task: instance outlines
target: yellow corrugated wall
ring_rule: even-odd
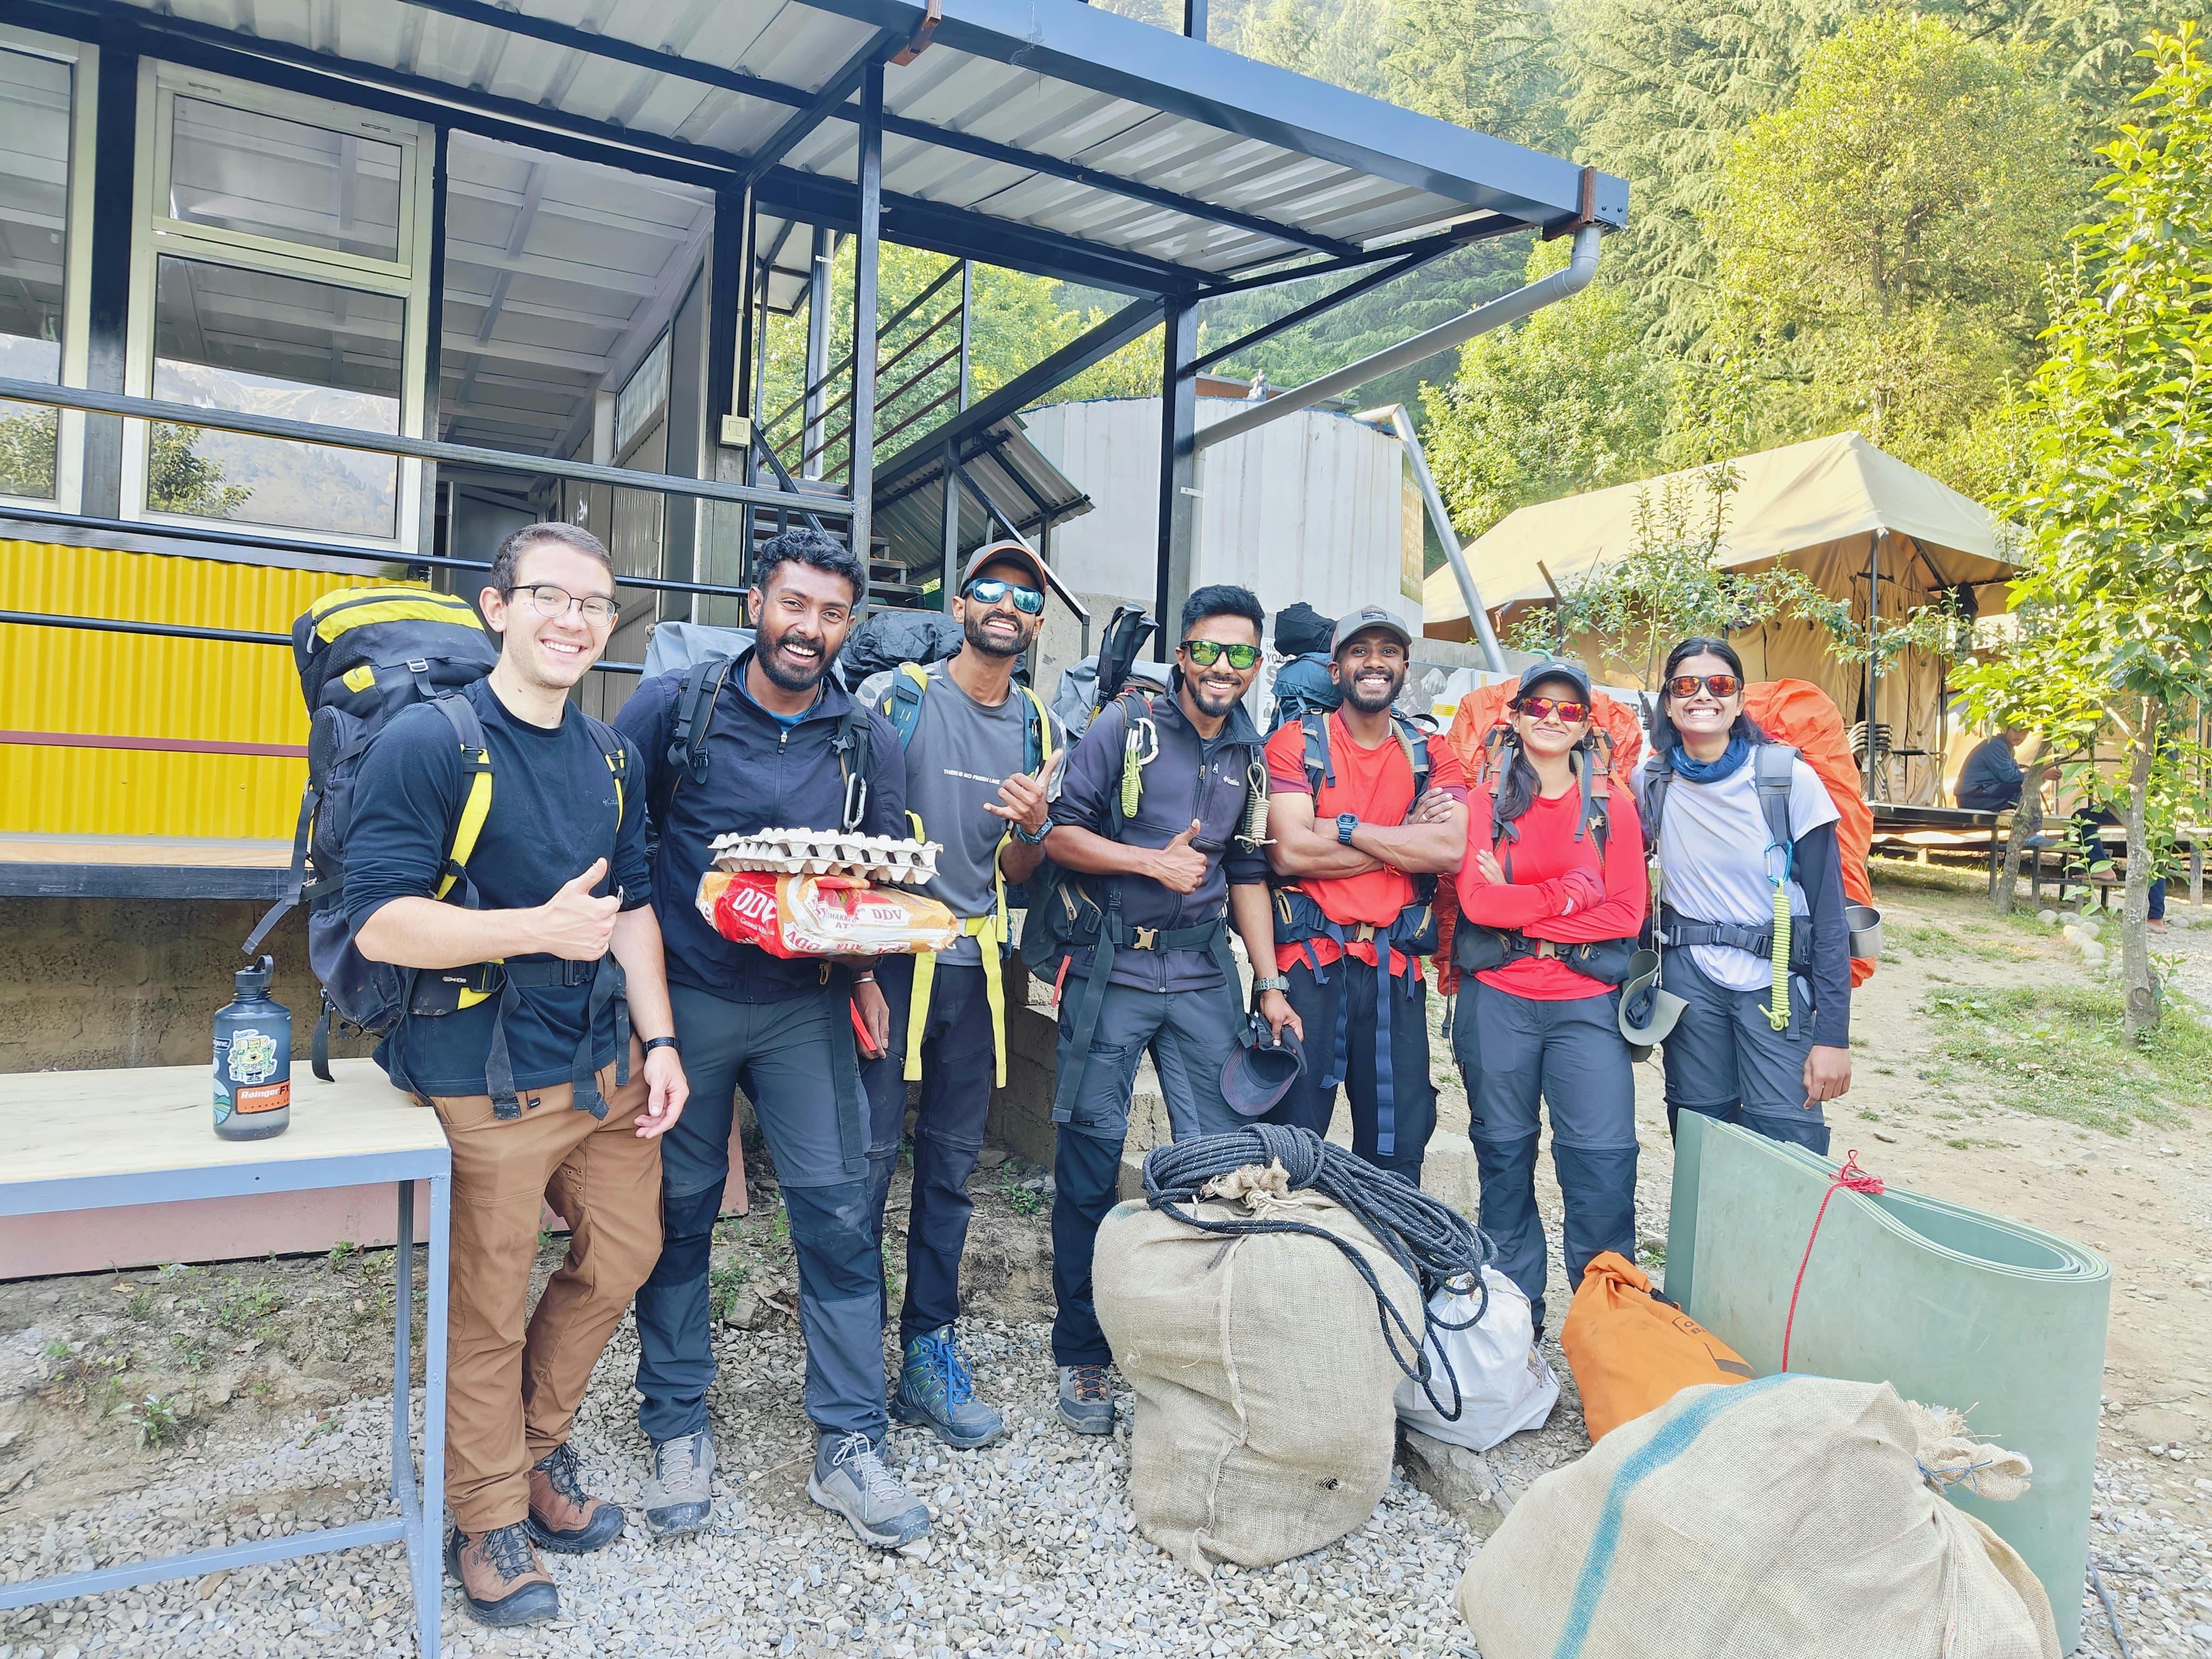
[[[0,730],[304,745],[308,726],[289,649],[276,646],[144,636],[16,623],[0,626]],[[0,744],[0,832],[289,839],[294,830],[306,766],[301,758]],[[366,584],[361,577],[18,541],[0,541],[0,609],[285,633],[313,598],[333,588]]]

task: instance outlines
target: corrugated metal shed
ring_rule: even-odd
[[[1575,214],[1579,167],[1068,0],[945,0],[930,46],[886,77],[885,198],[950,207],[1115,250],[1192,276],[1231,272],[1316,251],[1337,252],[1482,215],[1553,225]],[[736,159],[753,155],[877,40],[914,36],[927,12],[908,0],[534,0],[502,10],[457,0],[134,0],[143,9],[239,34],[444,83]],[[848,99],[782,158],[794,173],[848,182],[854,175],[857,103]],[[1608,222],[1626,219],[1626,185],[1604,179],[1596,207]],[[1235,222],[1203,217],[1173,204],[1178,196],[1225,210]]]
[[[1230,581],[1252,587],[1270,613],[1301,599],[1331,617],[1376,603],[1404,617],[1418,636],[1421,623],[1418,582],[1405,580],[1410,532],[1415,577],[1419,571],[1419,503],[1406,482],[1402,449],[1395,436],[1346,415],[1307,409],[1203,452],[1197,488],[1201,491],[1191,585]],[[1047,405],[1024,416],[1032,441],[1091,496],[1098,510],[1053,537],[1054,568],[1071,588],[1108,602],[1154,603],[1160,415],[1158,400],[1132,398]],[[1237,401],[1206,398],[1197,404],[1200,428],[1243,406]]]

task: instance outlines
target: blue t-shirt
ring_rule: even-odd
[[[568,706],[558,728],[544,729],[512,716],[484,679],[462,690],[483,725],[494,779],[490,809],[466,868],[485,910],[540,906],[600,857],[608,859],[609,874],[593,890],[602,896],[621,889],[625,911],[647,904],[653,894],[646,849],[642,765],[635,746]],[[450,722],[426,703],[400,713],[371,744],[356,781],[355,817],[347,836],[345,908],[354,930],[392,898],[434,895],[444,852],[465,799],[469,781]],[[405,1074],[422,1093],[440,1096],[482,1095],[498,998],[449,1015],[411,1018],[404,1025]],[[589,986],[526,988],[506,1029],[517,1088],[540,1088],[570,1081],[588,1001]],[[611,1006],[603,1011],[594,1034],[594,1066],[613,1060],[614,1022]],[[607,757],[618,743],[628,751],[621,805]],[[377,1050],[378,1061],[390,1070],[389,1037]]]

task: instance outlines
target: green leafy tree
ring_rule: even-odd
[[[1754,119],[1730,145],[1708,223],[1719,264],[1722,315],[1767,380],[1771,441],[1857,425],[1875,441],[1917,461],[1943,453],[1943,441],[1999,399],[2008,376],[2027,367],[2040,319],[2039,272],[2072,221],[2077,178],[2062,106],[2043,83],[2030,48],[1978,43],[1942,20],[1883,11],[1856,19],[1811,55],[1794,96],[1777,112]]]
[[[147,503],[155,511],[201,517],[228,518],[247,502],[253,493],[251,487],[228,484],[222,465],[197,451],[198,428],[158,423],[150,428]]]
[[[1459,532],[1471,540],[1518,507],[1647,476],[1656,467],[1668,411],[1674,370],[1667,357],[1643,346],[1644,319],[1623,288],[1602,279],[1582,294],[1462,347],[1458,374],[1447,383],[1422,386],[1425,450]],[[1539,243],[1530,256],[1526,276],[1531,281],[1563,264],[1568,243]]]
[[[2061,749],[2087,746],[2102,729],[2118,732],[2128,763],[2123,801],[2127,837],[2121,969],[2128,1032],[2140,1038],[2158,1021],[2159,987],[2148,948],[2147,906],[2159,799],[2172,799],[2190,757],[2174,734],[2177,713],[2212,694],[2212,527],[2204,506],[2212,491],[2212,74],[2193,25],[2154,37],[2147,53],[2155,76],[2139,100],[2142,113],[2100,151],[2112,169],[2099,185],[2105,216],[2075,232],[2076,260],[2056,293],[2046,359],[2026,389],[2027,478],[2002,507],[2022,526],[2024,576],[2014,587],[2022,624],[2013,645],[1959,676],[1978,715],[2033,719]]]
[[[50,497],[54,494],[58,422],[58,410],[17,404],[0,404],[0,494],[36,498]]]

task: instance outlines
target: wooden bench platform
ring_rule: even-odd
[[[111,897],[274,901],[283,890],[293,850],[289,841],[177,837],[144,837],[15,833],[0,836],[0,896]]]

